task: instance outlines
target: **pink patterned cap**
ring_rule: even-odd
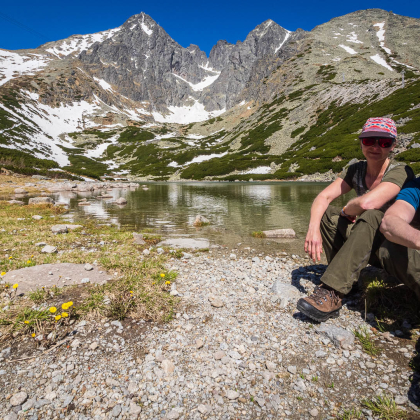
[[[366,122],[363,127],[362,132],[359,136],[359,138],[372,137],[383,137],[396,139],[397,135],[397,130],[395,122],[391,119],[387,118],[369,118]]]

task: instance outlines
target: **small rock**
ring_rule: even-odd
[[[81,344],[80,340],[76,339],[71,343],[71,347],[74,349],[76,349]]]
[[[5,416],[4,419],[5,420],[17,420],[18,418],[17,414],[13,412],[11,412]]]
[[[100,345],[96,342],[93,342],[95,343],[90,344],[89,348],[90,350],[94,350]]]
[[[120,329],[123,329],[123,327],[120,321],[116,320],[115,320],[111,322],[111,325],[115,326]]]
[[[236,254],[232,253],[233,254],[230,254],[229,258],[232,260],[236,260]]]
[[[42,248],[41,253],[46,253],[50,254],[58,252],[57,251],[57,247],[52,246],[48,245],[47,245]]]
[[[226,356],[225,352],[224,352],[220,350],[218,351],[214,354],[214,359],[216,360],[220,360],[224,357]]]
[[[171,361],[167,359],[163,360],[161,364],[162,368],[167,375],[169,375],[173,373],[175,369],[175,366],[172,361]]]
[[[26,401],[28,397],[27,393],[23,391],[13,395],[9,401],[12,406],[17,406],[21,405]]]
[[[145,245],[146,243],[144,239],[142,234],[137,233],[133,232],[133,235],[134,243],[138,245]],[[144,251],[143,252],[144,254]]]
[[[203,347],[204,345],[204,341],[200,339],[197,339],[195,345],[197,349],[199,349]]]
[[[125,198],[122,197],[118,198],[115,202],[116,204],[121,205],[125,205],[127,204],[127,200]]]
[[[276,369],[276,364],[270,361],[266,361],[266,366],[268,370],[272,372],[273,371]]]
[[[202,414],[206,414],[207,412],[208,411],[206,406],[202,404],[200,404],[199,406],[198,404],[197,410]]]
[[[148,249],[144,249],[143,252],[144,255],[150,255],[150,250]]]
[[[34,215],[31,217],[35,220],[39,220],[43,219],[43,217],[39,215]]]
[[[218,308],[220,308],[224,306],[224,304],[222,300],[220,298],[216,297],[210,297],[209,299],[211,306]]]
[[[137,416],[141,413],[142,409],[141,406],[140,406],[132,401],[130,403],[130,410],[129,412],[130,416]]]
[[[84,270],[89,271],[91,271],[95,268],[90,264],[85,264],[84,269]]]
[[[311,410],[310,413],[311,416],[314,417],[318,416],[319,412],[316,408],[315,408]]]
[[[38,247],[43,247],[47,245],[45,242],[38,242],[40,243],[36,243],[35,246]]]
[[[122,410],[122,409],[120,404],[117,404],[113,409],[111,413],[112,417],[118,417],[120,414]]]
[[[168,420],[175,420],[179,418],[180,416],[180,412],[176,410],[175,411],[174,409],[170,411],[166,416]]]
[[[291,299],[295,299],[300,297],[300,293],[298,289],[294,286],[290,285],[292,284],[283,283],[279,280],[276,280],[271,289],[272,292],[279,295],[283,298]]]
[[[294,230],[292,229],[274,229],[276,230],[263,231],[263,234],[264,232],[266,238],[295,238],[296,234]]]
[[[81,280],[81,284],[90,283],[90,279],[88,278],[84,278]]]
[[[51,230],[53,234],[63,234],[68,233],[68,230],[66,225],[60,224],[59,225],[55,225],[51,227]]]
[[[35,399],[28,399],[22,406],[22,411],[26,412],[27,411],[28,411],[33,407],[35,403]]]
[[[193,224],[195,225],[193,226],[199,227],[201,226],[210,224],[210,221],[208,219],[201,215],[197,215],[195,220]]]
[[[322,324],[316,331],[318,333],[327,337],[332,341],[335,346],[339,348],[348,349],[354,346],[354,335],[350,332],[342,328],[331,325]]]
[[[228,390],[226,394],[227,398],[230,400],[234,400],[238,398],[240,394],[237,392],[232,390]]]
[[[398,405],[403,405],[407,403],[408,402],[408,398],[405,396],[404,396],[399,395],[395,397],[395,403]]]
[[[297,370],[296,366],[288,366],[287,371],[288,369],[288,372],[292,374],[296,374]]]
[[[48,197],[33,197],[35,198],[30,198],[28,203],[29,205],[46,204],[54,204],[54,200],[52,198]]]

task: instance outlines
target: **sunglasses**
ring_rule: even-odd
[[[394,140],[395,139],[387,138],[386,138],[366,137],[361,139],[362,144],[366,146],[372,146],[378,143],[381,148],[388,148],[392,146],[394,142]]]

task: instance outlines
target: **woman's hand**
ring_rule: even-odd
[[[311,228],[311,226],[308,230],[304,246],[305,252],[309,254],[310,258],[315,262],[321,260],[322,246],[322,238],[321,233],[319,228]]]

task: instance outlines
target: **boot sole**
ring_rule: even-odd
[[[316,308],[312,307],[310,311],[306,308],[301,305],[299,300],[297,304],[297,309],[305,315],[310,318],[315,320],[319,322],[324,322],[330,318],[338,318],[340,313],[340,308],[334,311],[327,313],[325,313],[316,309]]]

